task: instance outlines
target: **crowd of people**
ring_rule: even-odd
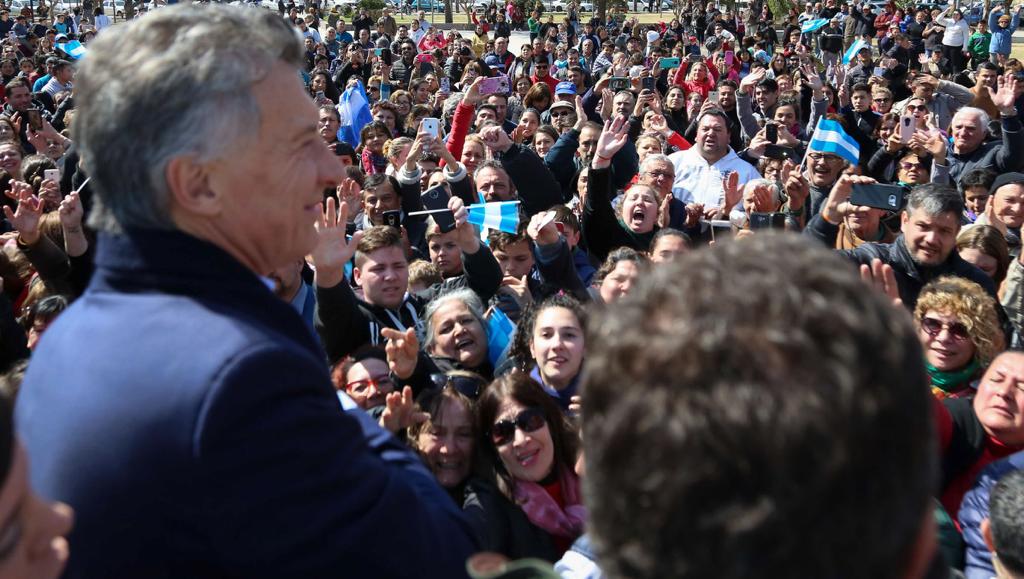
[[[301,7],[172,6],[98,32],[59,13],[38,31],[12,26],[1,57],[0,187],[4,192],[0,267],[0,577],[462,577],[838,577],[1024,577],[1024,258],[1021,253],[1024,218],[1024,70],[1009,50],[1022,8],[996,3],[972,25],[954,6],[910,10],[824,1],[781,15],[756,2],[738,11],[691,3],[669,21],[642,25],[635,17],[515,12],[513,3],[468,11],[472,32],[436,29],[420,14],[402,25],[387,10],[350,19]],[[515,27],[528,29],[531,41],[510,46]]]

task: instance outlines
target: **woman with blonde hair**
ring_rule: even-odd
[[[1004,348],[1004,338],[998,318],[995,301],[977,284],[962,278],[946,276],[928,283],[922,290],[914,311],[914,319],[924,351],[926,368],[929,375],[933,394],[939,399],[971,396],[975,390],[975,385],[991,362]]]

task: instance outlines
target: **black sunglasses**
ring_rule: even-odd
[[[946,324],[936,319],[922,316],[920,319],[921,328],[929,335],[933,337],[938,336],[944,327],[946,328],[950,336],[957,341],[964,341],[970,338],[969,331],[965,325],[959,322],[955,322],[950,324]]]
[[[496,447],[500,447],[512,442],[515,437],[515,432],[517,428],[525,433],[531,433],[536,431],[545,426],[546,422],[543,411],[539,408],[527,408],[520,413],[512,420],[507,419],[496,422],[490,430],[490,435],[492,440]]]
[[[451,385],[455,390],[473,400],[476,400],[486,385],[486,383],[480,380],[465,376],[452,376],[442,373],[434,373],[429,376],[434,386],[439,389]]]

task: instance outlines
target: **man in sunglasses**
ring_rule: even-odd
[[[534,84],[539,83],[544,83],[548,85],[551,91],[551,94],[555,94],[557,86],[559,81],[549,74],[550,63],[546,54],[543,53],[534,55],[533,77],[532,75],[531,80]]]

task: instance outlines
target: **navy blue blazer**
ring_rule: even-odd
[[[179,232],[136,231],[124,236],[100,235],[96,271],[86,292],[49,328],[34,355],[17,404],[17,427],[31,459],[31,481],[42,495],[69,503],[77,513],[70,540],[71,556],[66,577],[170,578],[466,577],[464,563],[476,546],[464,516],[414,453],[362,415],[343,412],[330,382],[323,352],[297,311],[276,297],[259,278],[218,247]]]

